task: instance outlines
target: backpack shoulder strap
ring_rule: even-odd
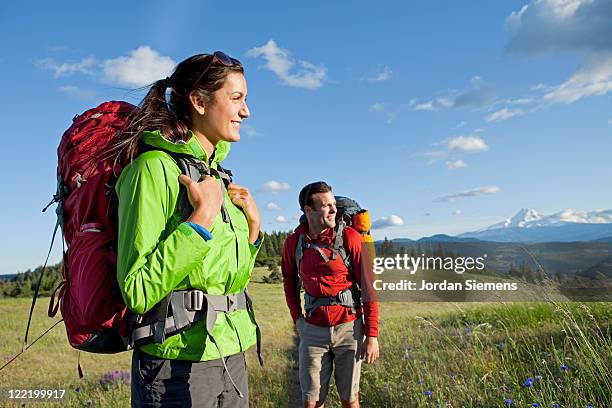
[[[232,172],[218,165],[217,169],[210,168],[205,161],[194,158],[190,156],[171,154],[174,159],[181,170],[181,172],[197,182],[204,176],[217,176],[223,181],[223,187],[227,190],[228,186],[232,181]],[[188,199],[187,195],[183,186],[181,186],[181,191],[179,199],[179,212],[184,219],[188,218],[191,213],[192,209]],[[224,193],[221,211],[224,222],[231,223],[231,220],[225,204],[225,195]]]
[[[337,227],[335,235],[333,248],[332,255],[333,260],[339,254],[345,264],[350,271],[351,269],[351,263],[344,245],[344,233],[346,226],[345,220],[340,220]]]
[[[334,242],[334,250],[338,252],[342,259],[349,272],[353,275],[353,279],[355,279],[355,273],[358,273],[360,271],[355,271],[352,265],[350,257],[344,245],[344,232],[346,228],[345,221],[341,220],[338,225]],[[357,285],[356,281],[353,282]]]
[[[302,289],[302,282],[300,272],[300,268],[301,260],[303,256],[304,242],[305,242],[304,238],[304,234],[299,234],[298,241],[296,247],[294,259],[295,264],[296,268],[296,272],[298,280],[297,281],[297,291],[299,295]]]

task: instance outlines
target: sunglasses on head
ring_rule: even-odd
[[[213,59],[211,63],[213,63],[216,61],[226,66],[233,66],[235,65],[242,66],[241,62],[239,60],[229,56],[221,51],[215,51],[213,54]]]
[[[211,61],[208,65],[202,72],[199,77],[196,83],[199,82],[208,71],[213,64],[219,63],[227,67],[238,66],[243,67],[239,60],[229,56],[221,51],[215,51],[212,55]]]

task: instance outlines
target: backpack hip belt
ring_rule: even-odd
[[[187,330],[200,320],[204,320],[207,333],[217,350],[225,370],[233,386],[242,399],[243,395],[232,378],[226,365],[225,358],[212,332],[219,312],[227,313],[239,310],[248,310],[252,315],[252,300],[246,289],[236,294],[222,295],[212,295],[196,289],[182,291],[173,291],[147,314],[135,316],[134,322],[138,327],[132,329],[129,341],[132,347],[136,341],[142,344],[150,343],[152,339],[154,343],[163,343],[167,335],[171,335]],[[257,326],[257,352],[260,363],[263,365],[261,354],[261,335]],[[168,313],[170,306],[172,313],[171,317]]]
[[[354,314],[361,305],[360,292],[357,288],[347,288],[339,293],[337,296],[327,297],[321,297],[319,298],[312,296],[306,292],[304,294],[304,300],[305,304],[304,307],[307,315],[309,318],[316,309],[322,306],[340,305],[351,309]]]
[[[188,329],[195,323],[201,320],[206,320],[206,329],[211,336],[218,312],[228,313],[238,310],[250,310],[251,299],[246,290],[236,294],[224,295],[214,295],[205,293],[200,290],[193,289],[189,290],[172,292],[154,308],[144,315],[137,315],[134,319],[134,327],[131,332],[130,339],[131,344],[139,343],[144,344],[152,342],[161,343],[165,340],[166,336],[174,334]],[[171,310],[171,314],[167,313]]]

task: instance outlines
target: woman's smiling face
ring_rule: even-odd
[[[215,144],[220,141],[235,142],[240,140],[240,129],[242,120],[250,117],[250,112],[246,103],[247,89],[246,81],[244,75],[240,73],[230,73],[226,78],[224,84],[221,88],[214,92],[212,101],[205,105],[204,113],[198,120],[198,129],[211,143]]]

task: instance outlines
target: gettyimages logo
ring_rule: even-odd
[[[378,275],[388,270],[404,270],[413,275],[419,270],[438,270],[453,271],[458,274],[462,274],[467,271],[483,271],[485,268],[485,260],[488,254],[485,254],[481,257],[427,257],[424,253],[417,257],[412,257],[407,254],[397,254],[393,257],[378,257],[374,258],[373,267],[373,272]]]

